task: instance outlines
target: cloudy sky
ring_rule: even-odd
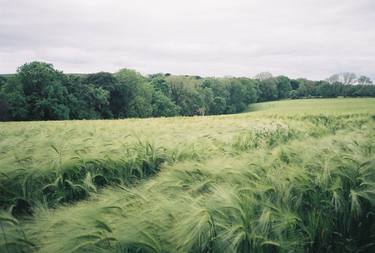
[[[306,77],[312,79],[323,79],[333,73],[349,71],[367,75],[375,79],[375,0],[369,0],[131,0],[0,0],[0,73],[12,73],[23,63],[36,60],[53,63],[56,68],[68,73],[81,73],[103,71],[113,72],[123,67],[135,69],[143,73],[169,72],[176,74],[194,74],[206,76],[254,76],[257,72],[268,71],[276,75],[283,74],[293,77]]]

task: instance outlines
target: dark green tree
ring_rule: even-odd
[[[278,90],[277,83],[274,78],[271,78],[260,81],[259,81],[258,85],[259,89],[259,101],[270,101],[275,100],[277,99],[279,95]]]
[[[209,113],[212,114],[222,114],[226,113],[227,106],[229,103],[230,93],[228,87],[228,83],[227,79],[221,78],[216,79],[211,78],[209,83],[207,83],[213,92],[214,100],[213,98],[213,103],[210,108]]]
[[[111,94],[110,104],[111,110],[115,118],[134,117],[148,117],[152,115],[152,107],[151,103],[152,99],[152,94],[153,90],[151,86],[143,76],[137,72],[133,70],[123,69],[114,74],[117,82]]]
[[[0,121],[5,121],[11,119],[10,114],[10,106],[7,99],[6,95],[0,92]]]
[[[290,83],[292,90],[297,90],[299,87],[299,81],[294,79],[290,80]]]
[[[288,98],[289,94],[292,89],[291,85],[290,80],[288,77],[284,76],[279,76],[275,78],[277,84],[278,94],[278,99],[283,99]]]
[[[16,75],[9,78],[5,84],[1,87],[0,92],[2,99],[2,103],[5,108],[3,110],[3,120],[29,120],[29,113],[27,107],[26,97],[24,93],[22,85],[18,77]]]
[[[109,91],[113,90],[113,89],[117,82],[116,78],[113,75],[113,74],[106,72],[97,72],[99,73],[90,74],[85,78],[84,78],[83,82],[89,84],[93,84],[94,86],[102,88]]]
[[[245,102],[248,106],[248,104],[257,102],[258,98],[258,93],[257,88],[256,81],[249,78],[247,78],[241,77],[243,78],[238,78],[238,79],[241,83],[244,86],[246,95]]]
[[[159,116],[166,117],[175,116],[179,114],[180,108],[172,102],[172,100],[168,97],[164,95],[164,93],[159,90],[157,90],[153,93],[152,102],[152,115],[155,117],[161,117]]]
[[[175,104],[181,108],[181,114],[189,116],[193,115],[202,114],[203,99],[201,95],[198,90],[201,81],[193,77],[187,76],[168,76],[166,80],[170,88],[170,97]]]
[[[329,98],[330,97],[337,97],[339,94],[340,96],[339,89],[340,85],[335,84],[331,84],[326,81],[321,81],[316,83],[317,95],[323,97]]]
[[[167,82],[164,74],[153,74],[155,75],[151,75],[150,78],[151,85],[153,85],[155,89],[155,90],[160,91],[165,95],[168,96],[170,96],[170,87]]]
[[[246,109],[247,105],[247,92],[246,88],[239,79],[235,78],[231,78],[228,86],[229,94],[229,99],[227,102],[227,113],[235,113],[240,112]]]
[[[53,65],[40,62],[33,62],[22,65],[17,71],[17,75],[22,85],[22,87],[26,100],[28,114],[28,118],[34,120],[65,119],[69,119],[69,110],[67,98],[68,96],[68,92],[65,86],[66,79],[63,73],[58,71],[53,68]]]
[[[316,87],[314,82],[306,79],[298,79],[299,83],[299,87],[297,90],[298,97],[308,97],[315,96],[316,94]]]
[[[82,119],[98,119],[102,118],[107,119],[113,117],[109,104],[110,96],[109,86],[103,83],[104,84],[95,83],[95,79],[90,79],[94,83],[88,83],[88,78],[82,78],[78,76],[74,75],[68,75],[68,82],[67,86],[69,93],[68,99],[69,101],[70,112],[71,118]]]
[[[0,75],[0,90],[2,86],[6,84],[7,80],[7,78],[4,78],[6,77]]]

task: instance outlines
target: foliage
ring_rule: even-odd
[[[278,99],[284,99],[289,97],[290,92],[292,89],[292,87],[289,78],[285,76],[280,76],[276,77],[276,78],[278,93]]]
[[[153,115],[154,117],[158,117],[162,116],[165,117],[176,116],[179,114],[180,108],[172,102],[170,98],[166,96],[163,92],[162,92],[158,90],[153,93],[152,102],[152,109]]]
[[[276,79],[269,78],[264,80],[259,81],[258,85],[259,89],[259,101],[268,101],[277,100],[279,95]]]
[[[31,62],[21,66],[15,75],[0,76],[0,121],[33,120],[88,119],[109,119],[157,117],[205,115],[228,114],[237,113],[245,111],[249,104],[290,98],[337,97],[375,97],[375,87],[370,78],[363,76],[356,78],[355,74],[347,72],[331,76],[325,81],[313,81],[305,79],[290,79],[285,76],[273,77],[271,73],[263,72],[253,78],[241,77],[226,77],[220,78],[164,74],[160,73],[144,76],[134,70],[122,69],[115,73],[101,72],[84,75],[65,74],[53,68],[51,64],[40,62]]]
[[[69,110],[67,98],[68,92],[66,88],[63,84],[65,81],[65,77],[62,72],[56,71],[51,64],[42,63],[40,62],[32,62],[21,66],[18,70],[18,76],[21,83],[24,94],[25,95],[29,119],[45,120],[48,119],[69,119]]]

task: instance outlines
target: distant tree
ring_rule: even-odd
[[[279,76],[275,78],[277,84],[278,94],[278,99],[284,99],[288,97],[290,92],[292,89],[289,78],[285,76]]]
[[[260,72],[262,73],[257,73],[259,74],[255,75],[254,79],[262,81],[265,80],[273,78],[272,74],[269,72]]]
[[[344,72],[343,74],[342,72],[343,82],[345,85],[354,84],[354,83],[356,80],[356,74],[351,72]]]
[[[298,89],[297,90],[298,97],[308,97],[315,96],[316,94],[315,83],[312,81],[305,79],[298,79],[298,80],[300,84]]]
[[[229,92],[229,99],[227,102],[227,113],[235,113],[240,112],[246,109],[247,105],[248,97],[246,86],[243,84],[247,82],[243,79],[242,78],[242,83],[240,78],[231,78],[229,84],[228,88]]]
[[[119,116],[119,111],[123,111],[123,106],[121,102],[121,96],[123,96],[125,91],[127,88],[119,84],[119,82],[113,74],[106,72],[99,72],[97,73],[91,74],[86,77],[83,82],[88,85],[93,85],[94,87],[103,89],[109,93],[108,99],[108,103],[102,104],[100,107],[100,113],[103,118],[111,118],[115,117],[117,118],[126,116]],[[124,99],[122,102],[126,101]],[[96,93],[99,94],[101,93]]]
[[[6,83],[2,86],[0,91],[2,98],[3,102],[2,102],[5,107],[3,113],[4,113],[3,120],[9,120],[7,119],[18,120],[27,120],[30,118],[29,113],[27,108],[27,104],[26,97],[24,93],[23,88],[18,76],[10,77]]]
[[[372,84],[372,80],[368,77],[363,75],[359,77],[358,80],[358,84],[364,85],[368,84]]]
[[[289,96],[291,99],[297,99],[298,98],[298,94],[296,90],[294,90],[294,89],[290,91]]]
[[[212,89],[208,87],[205,88],[201,87],[200,87],[198,91],[201,97],[201,105],[199,109],[198,107],[198,114],[202,115],[209,114],[210,114],[210,111],[214,104],[214,93]]]
[[[167,80],[167,82],[170,88],[170,94],[171,98],[177,105],[182,104],[184,97],[188,92],[194,88],[194,84],[191,79],[181,76],[169,76]]]
[[[228,78],[205,78],[202,83],[201,87],[206,90],[206,89],[210,89],[210,94],[212,91],[212,98],[211,96],[210,101],[208,104],[208,114],[222,114],[226,113],[227,103],[229,104],[230,94],[229,89],[228,89],[230,81],[228,81]]]
[[[100,72],[96,73],[90,74],[85,78],[84,78],[83,82],[88,84],[92,84],[97,87],[100,87],[106,90],[111,91],[112,91],[117,83],[117,81],[113,74],[106,72]]]
[[[268,79],[266,79],[259,82],[259,101],[269,101],[276,100],[278,97],[278,90],[276,81],[272,78]]]
[[[83,86],[83,88],[80,99],[84,100],[83,108],[86,109],[82,110],[86,116],[82,117],[85,118],[97,119],[104,118],[111,118],[109,110],[109,91],[106,90],[100,87],[95,87],[95,85],[89,84]]]
[[[198,89],[200,81],[193,77],[187,76],[189,77],[183,76],[170,76],[166,79],[168,84],[170,88],[170,97],[175,104],[181,108],[182,115],[195,115],[201,113],[200,109],[198,109],[202,107],[202,97],[199,93]]]
[[[331,84],[336,83],[340,81],[340,75],[338,74],[334,74],[332,75],[326,79],[327,82]]]
[[[248,106],[248,104],[257,102],[258,98],[258,93],[256,81],[249,78],[247,78],[241,77],[243,78],[238,78],[245,90],[245,102]]]
[[[10,120],[9,119],[11,118],[10,114],[10,110],[11,108],[7,100],[7,99],[6,95],[0,92],[0,121]]]
[[[213,104],[210,109],[210,114],[221,114],[225,113],[227,107],[227,103],[225,98],[223,97],[218,96],[213,98]]]
[[[297,90],[299,87],[299,81],[297,80],[292,79],[291,81],[290,79],[290,83],[292,90]]]
[[[164,95],[169,96],[170,96],[171,91],[169,86],[164,75],[162,74],[155,74],[151,76],[151,85],[153,85],[155,89],[156,90],[161,91]]]
[[[142,83],[137,87],[136,94],[132,98],[129,103],[128,113],[127,117],[138,117],[142,118],[151,117],[153,112],[152,103],[152,101],[153,87],[149,85],[149,84],[145,82],[146,83]]]
[[[134,117],[146,117],[152,115],[152,107],[151,103],[152,97],[152,88],[144,77],[136,71],[127,69],[123,69],[114,74],[117,82],[111,94],[110,104],[111,110],[115,118]]]
[[[157,90],[153,93],[152,102],[152,115],[155,117],[159,117],[161,116],[166,117],[175,116],[179,114],[180,108],[172,102],[172,100],[159,90]]]
[[[0,88],[4,85],[6,84],[7,80],[6,78],[0,75]]]
[[[39,120],[58,119],[69,119],[69,110],[67,98],[68,96],[68,92],[64,84],[66,80],[62,72],[60,72],[54,69],[52,64],[50,64],[39,62],[33,62],[22,65],[18,70],[17,74],[22,86],[26,99],[29,115],[29,119]]]
[[[38,120],[61,119],[95,119],[160,116],[220,114],[241,112],[245,110],[249,104],[261,101],[268,101],[287,98],[299,98],[319,96],[326,97],[348,96],[353,97],[375,97],[375,87],[369,77],[361,76],[357,79],[354,73],[348,72],[333,75],[325,81],[313,81],[305,79],[290,80],[287,76],[280,76],[273,78],[271,74],[267,72],[259,73],[254,79],[243,77],[206,78],[198,76],[177,76],[169,74],[155,74],[146,77],[135,71],[127,69],[122,69],[114,74],[102,72],[85,75],[70,74],[66,75],[60,71],[54,69],[51,64],[40,62],[31,62],[21,66],[15,75],[0,76],[0,120]]]
[[[356,74],[351,72],[345,72],[341,73],[332,75],[328,78],[325,80],[329,83],[332,84],[341,82],[342,83],[346,85],[354,84],[356,81]]]
[[[82,78],[78,76],[74,75],[67,75],[68,81],[66,86],[69,93],[68,98],[69,102],[68,105],[70,109],[70,117],[77,119],[99,119],[103,118],[105,119],[112,118],[113,116],[110,110],[109,104],[110,96],[110,91],[107,90],[108,86],[97,83],[96,84],[88,83],[87,78]],[[94,82],[94,80],[90,80]]]
[[[331,84],[325,81],[321,81],[316,83],[317,87],[317,94],[318,96],[327,97],[336,97],[341,93],[338,93],[338,87],[342,85],[335,83],[336,84]]]

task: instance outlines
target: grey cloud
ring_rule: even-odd
[[[371,0],[238,0],[197,0],[181,1],[173,0],[139,1],[119,0],[49,0],[0,0],[0,73],[15,72],[18,65],[35,60],[47,61],[66,72],[78,72],[115,71],[122,67],[134,68],[143,73],[168,72],[181,74],[254,76],[259,71],[269,71],[294,77],[305,77],[313,79],[322,79],[335,72],[352,71],[375,78],[375,47],[371,46],[375,38],[375,2]]]

